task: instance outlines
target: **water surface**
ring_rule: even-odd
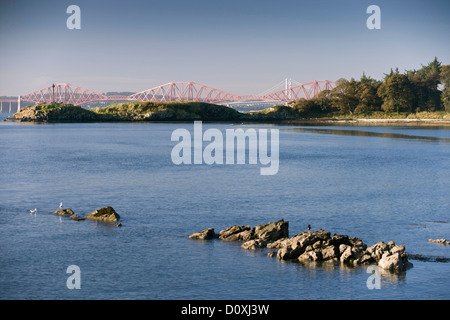
[[[380,241],[405,244],[408,253],[450,258],[450,247],[429,243],[428,238],[450,238],[449,216],[450,172],[450,127],[420,127],[296,126],[203,124],[203,129],[217,128],[223,131],[230,128],[280,128],[280,165],[278,175],[260,176],[260,165],[174,165],[169,155],[175,143],[170,140],[172,131],[178,128],[193,130],[192,123],[111,123],[30,125],[2,122],[0,128],[0,299],[11,299],[450,299],[450,264],[432,261],[412,260],[414,267],[402,275],[383,275],[381,289],[368,290],[366,283],[369,276],[365,268],[343,268],[324,265],[313,268],[268,258],[264,252],[242,250],[238,244],[218,241],[194,241],[187,238],[189,234],[212,226],[218,231],[234,224],[253,226],[282,218],[289,221],[291,236],[303,231],[309,223],[315,231],[321,228],[336,233],[360,237],[368,246]],[[60,201],[81,216],[110,204],[122,217],[122,227],[118,228],[89,221],[75,222],[49,213],[58,209]],[[75,264],[81,268],[81,290],[68,290],[66,268]],[[37,207],[38,215],[30,215],[29,210]]]

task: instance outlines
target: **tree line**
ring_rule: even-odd
[[[425,111],[443,111],[450,112],[450,65],[442,65],[436,57],[433,61],[417,70],[407,70],[403,73],[399,72],[398,68],[384,75],[384,79],[380,81],[374,79],[363,74],[359,80],[353,79],[349,80],[342,78],[336,81],[336,86],[331,90],[322,91],[312,99],[300,99],[290,105],[302,116],[309,117],[336,114],[370,114],[377,111],[383,111],[387,113],[398,112],[404,112],[409,113]]]

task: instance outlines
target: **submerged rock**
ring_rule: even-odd
[[[68,208],[69,209],[60,209],[56,211],[53,212],[53,214],[55,214],[71,218],[72,220],[79,221],[85,220],[85,219],[80,217],[76,214],[75,214],[73,210]]]
[[[121,224],[117,222],[119,221],[120,217],[112,207],[108,206],[103,208],[102,208],[95,211],[87,215],[86,214],[86,219],[94,220],[107,223],[114,223],[118,226],[122,225]]]
[[[58,210],[53,212],[53,214],[61,215],[66,216],[68,216],[75,215],[74,211],[71,209],[60,209]]]
[[[450,245],[450,241],[445,239],[430,239],[427,241],[431,242],[445,245]]]

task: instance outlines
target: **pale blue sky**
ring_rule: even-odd
[[[288,77],[301,82],[316,80],[336,80],[340,78],[359,78],[363,72],[379,80],[392,68],[417,69],[437,57],[444,64],[450,64],[450,1],[386,0],[316,0],[312,1],[290,0],[266,1],[231,0],[223,1],[206,0],[138,1],[87,0],[21,1],[2,0],[0,7],[0,95],[23,95],[55,83],[65,82],[98,92],[115,91],[140,91],[172,81],[192,81],[236,94],[258,94]],[[381,7],[381,30],[370,30],[366,28],[367,8],[371,3]],[[76,3],[81,9],[81,30],[66,29],[67,7]]]

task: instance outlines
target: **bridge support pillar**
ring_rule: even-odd
[[[19,94],[18,99],[18,103],[17,112],[19,112],[21,107],[21,98]]]
[[[292,98],[292,91],[291,93],[292,85],[292,79],[288,78],[286,78],[285,81],[285,88],[287,95],[288,100],[291,100]]]

